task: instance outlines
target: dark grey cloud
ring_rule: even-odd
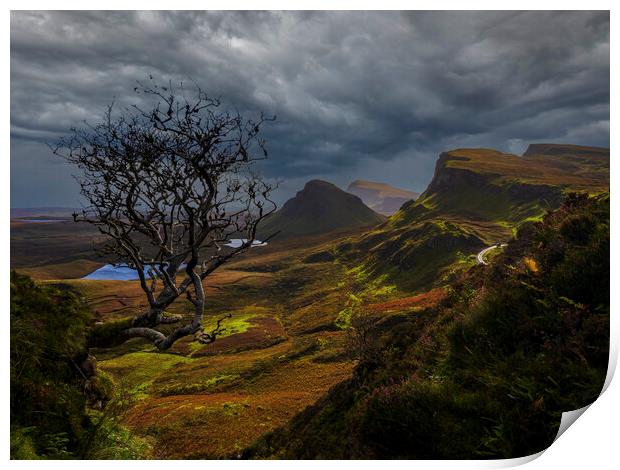
[[[112,98],[127,105],[138,100],[131,92],[136,81],[152,74],[162,80],[173,79],[193,80],[241,111],[262,110],[279,116],[266,130],[271,157],[263,172],[284,179],[280,197],[287,197],[308,179],[318,177],[343,185],[356,178],[380,180],[409,189],[423,190],[430,179],[437,153],[454,147],[485,146],[519,153],[532,140],[609,146],[609,16],[608,12],[47,12],[11,12],[11,205],[20,206],[74,204],[77,199],[69,168],[53,159],[44,144],[83,120],[96,121]]]

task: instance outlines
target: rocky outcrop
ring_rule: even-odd
[[[440,154],[435,166],[434,176],[426,190],[422,195],[422,198],[431,194],[440,192],[453,190],[462,185],[470,185],[475,187],[484,186],[488,183],[488,178],[476,172],[470,170],[458,168],[452,168],[448,167],[447,162],[457,160],[467,161],[467,158],[453,155],[448,152],[445,152]]]

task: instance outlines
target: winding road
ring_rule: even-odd
[[[494,249],[507,246],[507,244],[502,244],[498,243],[484,249],[477,254],[477,260],[478,264],[485,265],[489,264],[484,260],[484,255],[488,252]]]

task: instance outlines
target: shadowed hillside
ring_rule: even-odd
[[[386,218],[365,206],[359,197],[347,193],[330,183],[318,180],[312,180],[280,209],[262,223],[259,229],[260,236],[264,237],[279,231],[279,237],[296,236],[330,232],[335,230],[368,227],[379,224]]]
[[[113,397],[113,386],[107,375],[97,371],[96,361],[88,352],[87,339],[90,327],[90,311],[81,299],[70,289],[37,284],[27,277],[11,271],[11,300],[10,323],[11,345],[11,459],[130,459],[148,456],[148,445],[133,436],[107,413],[102,411]]]

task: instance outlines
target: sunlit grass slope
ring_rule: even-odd
[[[604,194],[595,197],[571,196],[559,210],[546,214],[541,221],[528,223],[519,228],[516,239],[487,266],[475,266],[460,276],[440,302],[421,311],[410,311],[411,300],[379,304],[383,309],[402,310],[401,314],[376,324],[368,337],[376,339],[366,347],[375,352],[357,366],[352,378],[334,388],[315,405],[294,418],[289,425],[267,435],[243,453],[247,458],[318,458],[429,459],[515,458],[532,454],[547,448],[556,436],[562,412],[582,408],[597,398],[607,374],[609,337],[609,196]]]
[[[567,193],[575,191],[597,194],[609,189],[609,150],[596,148],[547,144],[531,146],[524,156],[506,154],[490,149],[459,149],[442,153],[437,162],[434,176],[426,191],[416,200],[406,204],[385,223],[358,237],[353,237],[335,248],[335,254],[351,263],[361,263],[365,270],[375,273],[387,273],[403,288],[416,291],[444,283],[454,274],[475,261],[471,255],[488,245],[509,240],[519,225],[530,220],[539,220],[548,211],[558,207]]]

